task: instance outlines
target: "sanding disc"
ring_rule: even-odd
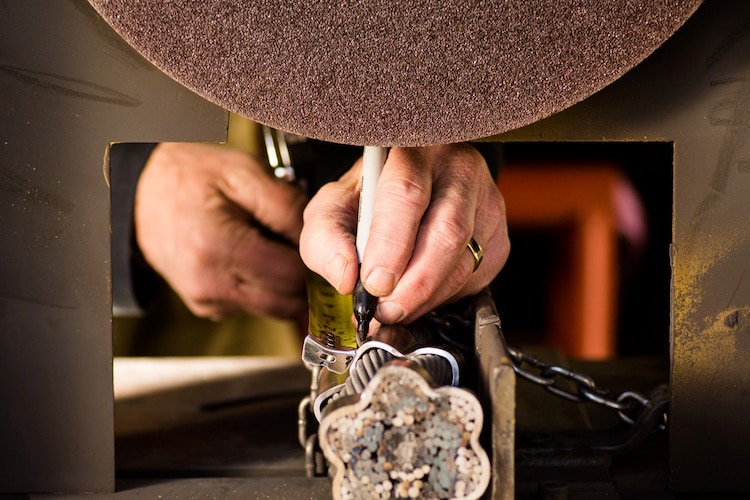
[[[508,131],[541,119],[570,106],[608,85],[633,67],[671,36],[697,8],[701,0],[341,0],[89,0],[106,21],[135,49],[172,78],[216,104],[261,123],[309,137],[354,145],[425,145],[471,140]]]

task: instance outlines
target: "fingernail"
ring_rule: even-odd
[[[395,274],[382,268],[375,268],[367,278],[365,286],[372,294],[379,296],[383,296],[391,293],[395,285]]]
[[[383,302],[378,305],[377,311],[379,320],[383,323],[388,324],[394,324],[399,322],[405,316],[405,312],[400,305],[394,302]]]

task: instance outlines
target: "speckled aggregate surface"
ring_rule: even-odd
[[[145,57],[177,81],[223,107],[275,128],[319,139],[359,145],[424,145],[469,140],[493,135],[529,124],[575,104],[623,75],[671,36],[697,8],[701,0],[414,0],[395,2],[391,0],[342,1],[320,0],[203,0],[89,0],[108,23]]]

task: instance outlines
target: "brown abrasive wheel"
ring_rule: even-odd
[[[323,140],[360,145],[426,145],[470,140],[501,133],[536,121],[568,107],[608,85],[645,58],[675,32],[696,9],[701,0],[405,0],[365,0],[341,2],[326,0],[140,0],[89,0],[106,21],[140,53],[174,79],[220,106],[275,128]]]

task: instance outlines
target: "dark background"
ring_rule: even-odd
[[[623,172],[640,197],[644,208],[648,233],[646,247],[638,253],[621,241],[619,248],[619,287],[616,331],[618,356],[663,356],[668,359],[670,316],[670,267],[669,252],[672,222],[672,144],[667,142],[632,142],[622,143],[602,142],[598,143],[507,143],[503,145],[503,164],[531,163],[568,164],[579,162],[583,165],[606,162],[620,165]],[[511,252],[508,262],[491,287],[501,318],[504,332],[509,344],[514,345],[542,342],[547,323],[545,305],[550,298],[548,288],[550,274],[555,266],[564,265],[566,248],[563,228],[548,230],[515,229],[510,225]]]

